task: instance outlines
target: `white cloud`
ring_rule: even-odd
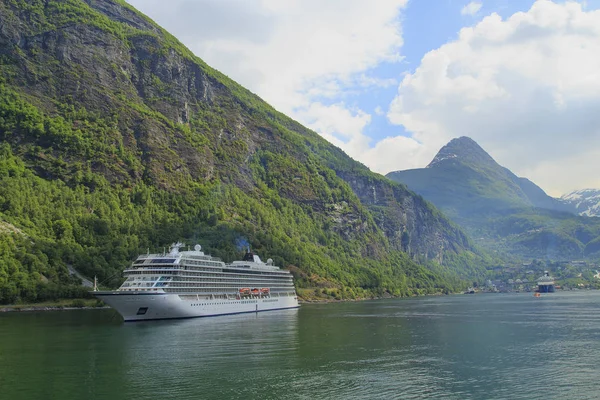
[[[330,136],[336,136],[347,139],[352,139],[360,136],[364,127],[370,123],[371,116],[361,110],[351,110],[341,103],[330,105],[325,105],[318,102],[314,102],[308,107],[298,113],[306,122],[307,126],[314,130]]]
[[[396,81],[373,76],[368,72],[382,62],[397,62],[401,60],[399,51],[403,43],[398,15],[408,0],[378,0],[376,6],[368,0],[172,0],[129,0],[131,4],[147,14],[176,36],[203,60],[259,95],[279,110],[312,127],[325,136],[342,138],[341,146],[345,149],[357,142],[364,142],[362,130],[370,120],[370,116],[361,110],[346,106],[341,100],[346,94],[372,87],[384,87],[397,84]],[[330,105],[322,104],[329,98]]]
[[[468,4],[462,8],[461,13],[461,15],[467,15],[474,16],[478,13],[482,6],[482,2],[473,1]]]
[[[580,4],[571,2],[558,4],[547,0],[539,0],[526,12],[519,12],[504,20],[496,14],[490,15],[473,27],[462,29],[457,40],[446,44],[426,54],[417,69],[404,77],[388,112],[390,122],[403,125],[420,145],[420,154],[426,154],[429,159],[435,155],[440,145],[455,137],[466,135],[475,139],[501,163],[519,175],[526,176],[553,194],[569,191],[574,185],[600,187],[600,159],[595,152],[600,146],[600,11],[584,11]],[[397,145],[398,163],[389,168],[389,161],[376,161],[374,169],[401,169],[425,165],[405,159],[415,150]]]
[[[387,137],[375,144],[375,146],[365,151],[361,154],[360,160],[375,171],[384,174],[391,171],[409,169],[423,166],[428,164],[432,159],[427,147],[414,138],[402,136],[396,136],[394,137]],[[439,142],[440,147],[446,144]]]

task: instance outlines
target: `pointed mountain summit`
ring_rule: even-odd
[[[595,240],[600,236],[600,222],[575,216],[574,205],[549,196],[539,187],[528,179],[517,176],[506,168],[501,166],[482,148],[473,140],[467,137],[461,137],[452,140],[440,150],[429,165],[425,168],[391,172],[386,177],[402,183],[434,204],[470,233],[483,246],[493,251],[502,248],[506,253],[529,257],[560,258],[580,257],[597,252],[600,248]]]
[[[443,209],[452,217],[459,218],[474,215],[503,214],[510,210],[535,207],[566,211],[567,207],[549,196],[539,187],[527,179],[518,177],[509,170],[500,165],[482,148],[473,139],[466,137],[461,137],[452,140],[441,149],[426,168],[392,172],[387,175],[390,179],[404,183],[410,188]]]
[[[464,136],[458,138],[452,139],[448,144],[441,148],[437,154],[427,167],[428,168],[434,167],[441,163],[459,162],[463,163],[485,165],[497,165],[493,158],[471,138]]]

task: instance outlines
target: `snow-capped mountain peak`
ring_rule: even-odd
[[[600,189],[580,189],[561,196],[560,200],[564,203],[574,208],[575,212],[580,215],[591,216],[600,216]]]

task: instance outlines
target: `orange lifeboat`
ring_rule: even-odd
[[[259,295],[259,289],[255,288],[251,290],[251,294],[254,295]]]
[[[268,288],[262,288],[261,290],[261,294],[266,295],[268,295],[270,291],[270,289]]]
[[[250,288],[242,288],[239,290],[240,294],[245,295],[249,295],[251,291]]]

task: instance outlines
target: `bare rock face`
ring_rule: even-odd
[[[354,175],[343,173],[340,177],[348,182],[363,204],[373,213],[375,221],[385,233],[394,249],[403,250],[416,259],[443,260],[443,254],[447,251],[458,253],[463,249],[471,247],[466,235],[458,228],[446,219],[421,197],[409,191],[405,186],[398,184],[392,184],[387,180],[377,176]]]

